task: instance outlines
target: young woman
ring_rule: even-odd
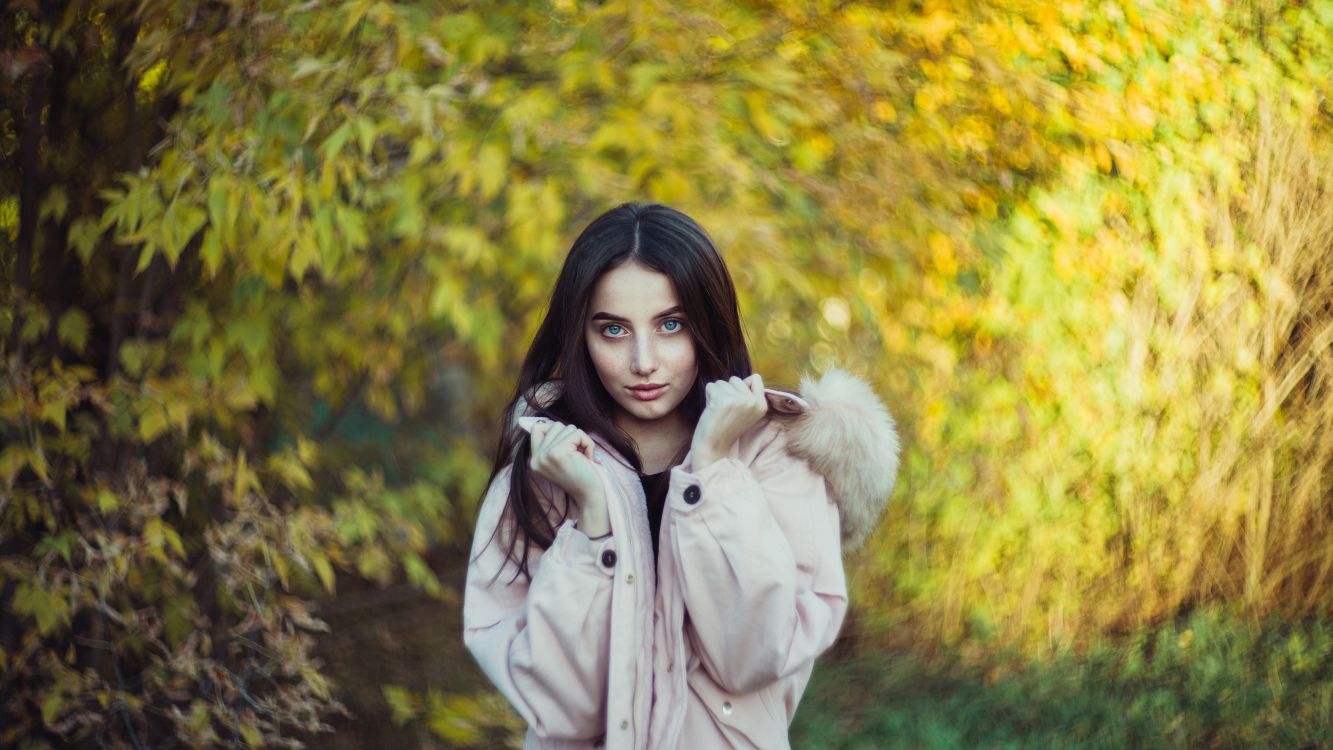
[[[464,598],[464,641],[483,669],[528,724],[526,748],[788,748],[787,729],[818,655],[832,644],[848,607],[840,543],[866,534],[891,490],[897,467],[897,441],[891,417],[865,384],[835,370],[795,394],[768,389],[751,368],[730,275],[705,231],[686,215],[664,206],[624,204],[595,219],[574,242],[555,287],[551,303],[522,367],[477,523]]]

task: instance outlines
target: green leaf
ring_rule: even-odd
[[[145,443],[150,443],[163,433],[168,425],[165,411],[155,405],[141,416],[139,427],[139,437]]]
[[[328,136],[320,148],[324,159],[332,162],[338,155],[348,140],[352,137],[353,133],[352,124],[349,122],[344,122]]]
[[[204,238],[200,250],[200,257],[204,264],[204,268],[210,280],[215,277],[223,259],[224,252],[219,229],[215,226],[210,226],[205,232]]]
[[[439,579],[419,555],[412,553],[407,553],[403,560],[404,569],[409,581],[423,590],[433,595],[438,595],[442,589]]]
[[[93,217],[85,216],[77,219],[71,223],[68,232],[68,241],[75,249],[78,257],[83,264],[87,265],[102,235],[99,219]]]
[[[44,724],[49,727],[55,722],[65,704],[65,695],[54,689],[48,689],[41,702],[41,713]]]
[[[185,549],[181,538],[178,532],[172,525],[163,523],[163,533],[167,544],[178,557],[183,559],[185,556]]]
[[[39,221],[44,221],[51,218],[57,223],[63,220],[67,213],[69,201],[68,195],[62,185],[52,185],[40,203],[39,212]]]
[[[33,618],[41,635],[48,635],[65,619],[68,612],[68,603],[59,592],[50,590],[31,581],[23,581],[15,591],[13,602],[14,610],[20,614]]]
[[[207,219],[206,213],[198,207],[186,205],[180,208],[175,215],[177,217],[172,234],[172,241],[163,249],[173,270],[183,250],[205,224]]]
[[[392,229],[394,236],[400,238],[417,236],[422,232],[425,222],[420,200],[423,184],[419,177],[414,176],[403,179],[400,184],[398,200],[395,202],[396,214]]]
[[[20,339],[26,344],[35,342],[48,331],[50,323],[49,315],[45,308],[29,306],[26,311],[26,315],[20,335]]]
[[[57,332],[59,340],[64,343],[77,353],[82,354],[86,347],[90,323],[88,315],[78,307],[70,307],[61,317],[58,323]]]
[[[391,710],[390,721],[397,726],[401,726],[416,717],[420,710],[420,698],[408,689],[401,686],[385,684],[381,686],[382,693]]]
[[[148,241],[143,241],[135,271],[136,274],[141,273],[149,266],[155,253],[156,248],[155,243]]]
[[[359,146],[363,156],[370,157],[376,136],[376,129],[374,121],[368,117],[362,116],[355,119],[355,124],[359,142]]]
[[[309,556],[310,561],[321,583],[326,591],[330,593],[334,592],[335,579],[334,572],[328,557],[319,551],[312,551]]]
[[[145,364],[148,353],[146,343],[136,339],[131,339],[123,343],[119,352],[119,358],[126,375],[132,378],[136,378],[143,374]]]
[[[80,536],[73,530],[67,529],[57,534],[48,536],[38,543],[35,549],[40,554],[55,552],[68,564],[72,560],[73,546]]]

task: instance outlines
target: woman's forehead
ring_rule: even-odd
[[[598,313],[607,313],[618,317],[647,319],[680,304],[673,283],[666,275],[635,261],[628,261],[604,273],[594,287],[589,308],[593,317]]]

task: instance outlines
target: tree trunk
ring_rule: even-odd
[[[43,51],[31,74],[20,142],[20,174],[19,227],[15,279],[14,316],[10,339],[15,352],[21,356],[22,344],[20,337],[24,321],[24,311],[31,285],[31,270],[38,218],[38,204],[42,195],[41,152],[42,132],[42,114],[48,103],[50,66],[49,60]]]
[[[134,293],[133,289],[134,271],[139,255],[133,248],[124,248],[120,250],[119,264],[112,313],[112,320],[105,379],[109,381],[119,370],[118,354],[120,345],[131,332]],[[137,80],[131,76],[127,80],[122,94],[125,108],[125,170],[136,174],[142,166],[143,154],[141,127],[138,116],[136,100]],[[118,37],[116,54],[122,61],[127,57],[137,35],[138,25],[132,24],[122,29]]]

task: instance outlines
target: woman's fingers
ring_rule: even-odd
[[[549,422],[532,428],[532,445],[530,466],[535,469],[539,466],[548,466],[549,462],[566,460],[576,453],[581,454],[587,459],[595,461],[594,444],[590,437],[582,430],[573,425],[556,422]]]
[[[547,450],[553,457],[560,458],[562,449],[567,450],[573,432],[576,428],[569,425],[562,425],[550,435],[548,439]]]
[[[563,423],[551,420],[541,420],[530,430],[531,440],[531,458],[529,463],[531,468],[536,469],[539,462],[544,460],[550,449],[559,443],[559,435],[568,426]]]
[[[532,428],[530,432],[532,453],[535,455],[540,451],[545,444],[554,426],[560,424],[545,420],[539,420]]]
[[[576,431],[575,440],[575,450],[596,463],[600,463],[595,454],[595,445],[588,434],[581,429]]]
[[[765,386],[762,377],[757,373],[753,373],[745,381],[750,392],[759,398],[763,398],[764,390]]]

